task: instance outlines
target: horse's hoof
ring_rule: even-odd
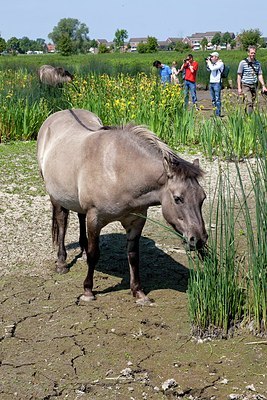
[[[69,268],[65,267],[61,267],[57,266],[56,271],[57,273],[61,274],[65,274],[69,272]]]
[[[140,298],[136,300],[136,304],[142,306],[149,306],[153,304],[153,303],[149,298],[145,296],[144,298]]]
[[[80,301],[90,302],[96,300],[95,296],[93,295],[86,295],[84,294],[80,296]]]

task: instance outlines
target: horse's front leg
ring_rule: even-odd
[[[69,210],[66,209],[57,204],[51,199],[53,209],[52,220],[52,236],[54,244],[58,244],[57,263],[57,267],[56,269],[58,273],[65,273],[69,271],[66,262],[67,254],[65,246],[65,234],[66,234],[68,218],[69,214]]]
[[[95,297],[93,293],[93,278],[95,267],[98,261],[100,256],[99,243],[99,237],[101,229],[101,226],[98,225],[97,217],[93,211],[87,213],[86,217],[87,221],[87,225],[88,243],[87,247],[85,248],[87,257],[88,271],[86,278],[84,282],[84,294],[79,298],[84,301],[88,301],[95,300]]]
[[[130,272],[130,285],[131,291],[136,300],[137,303],[143,305],[141,304],[151,303],[150,299],[145,295],[143,290],[141,284],[139,269],[139,241],[141,236],[142,230],[145,224],[146,220],[146,210],[142,213],[144,217],[131,216],[122,222],[127,234],[127,253]]]

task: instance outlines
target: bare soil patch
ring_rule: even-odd
[[[67,238],[70,272],[64,276],[55,273],[56,250],[51,247],[51,220],[49,199],[45,194],[37,169],[34,144],[25,143],[9,151],[7,146],[0,146],[0,271],[1,281],[0,318],[0,368],[1,372],[0,389],[0,398],[4,400],[25,399],[117,399],[121,400],[166,399],[267,399],[267,342],[241,331],[230,340],[209,340],[201,341],[191,337],[187,306],[188,265],[182,242],[151,222],[147,223],[141,241],[141,275],[145,291],[154,302],[151,306],[143,307],[137,306],[129,291],[129,275],[125,250],[124,233],[119,223],[112,224],[104,229],[101,239],[101,258],[95,276],[96,301],[86,304],[78,302],[86,272],[86,262],[79,257],[78,238],[78,223],[76,215],[71,214]],[[202,160],[202,164],[207,173],[203,186],[208,194],[214,190],[218,165]],[[160,207],[152,207],[149,217],[163,222]]]

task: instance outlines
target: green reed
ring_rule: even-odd
[[[193,330],[193,334],[202,336],[209,335],[227,336],[231,328],[232,328],[242,321],[245,301],[243,285],[243,274],[242,265],[237,251],[238,243],[237,227],[238,223],[238,216],[235,211],[237,204],[237,199],[234,187],[235,183],[230,182],[229,170],[224,172],[219,168],[217,184],[210,206],[210,226],[216,226],[215,230],[210,230],[209,234],[208,249],[204,250],[203,259],[201,262],[199,258],[194,259],[189,253],[189,259],[191,268],[188,288],[189,308],[189,312]]]
[[[249,162],[247,165],[248,173],[252,189],[252,196],[246,197],[246,189],[239,168],[237,168],[237,172],[244,201],[243,213],[243,217],[246,223],[246,237],[248,252],[247,289],[248,294],[247,299],[247,317],[248,321],[252,322],[254,330],[258,333],[266,333],[267,329],[267,199],[267,157],[265,152],[261,157],[257,156],[253,163]],[[263,125],[261,133],[258,139],[261,143],[260,147],[267,149],[267,140],[266,129]]]
[[[233,328],[249,326],[256,333],[267,333],[267,200],[267,161],[266,152],[252,161],[246,163],[247,171],[241,170],[240,164],[236,162],[234,171],[228,164],[225,171],[219,168],[217,184],[216,188],[213,192],[213,199],[210,203],[210,218],[209,225],[216,228],[209,231],[208,249],[204,252],[203,259],[196,258],[194,259],[190,253],[189,258],[191,268],[188,291],[189,303],[189,311],[194,334],[202,336],[209,335],[216,335],[225,336],[230,334]],[[260,151],[267,146],[267,137],[264,123],[258,138],[258,144]]]

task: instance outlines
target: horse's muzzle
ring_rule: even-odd
[[[197,238],[193,236],[189,238],[191,239],[185,238],[185,241],[189,250],[191,251],[198,250],[202,249],[205,245],[207,241],[208,237],[208,236],[207,232],[202,238]]]

